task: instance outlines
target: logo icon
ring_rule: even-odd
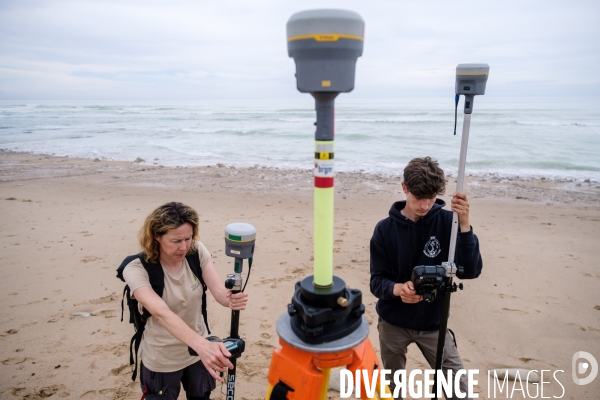
[[[425,255],[431,258],[435,258],[441,251],[441,247],[439,241],[433,235],[425,245],[423,251]]]
[[[578,351],[573,355],[572,362],[572,377],[575,384],[580,385],[586,385],[592,382],[596,377],[598,373],[598,365],[597,361],[593,355],[584,351]],[[590,371],[589,375],[584,378],[579,378],[578,375],[584,375],[588,370]],[[582,361],[581,359],[585,359],[587,361]]]

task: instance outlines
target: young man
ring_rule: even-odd
[[[446,182],[444,173],[435,160],[427,157],[412,159],[404,170],[402,187],[407,199],[393,204],[387,217],[376,225],[370,244],[370,290],[378,300],[376,308],[379,318],[378,327],[382,360],[385,369],[394,371],[406,368],[406,352],[409,344],[416,343],[431,367],[435,366],[438,338],[441,319],[443,296],[438,292],[434,302],[424,302],[422,296],[416,293],[411,277],[414,267],[422,265],[439,265],[448,259],[453,212],[441,209],[447,204],[436,196],[444,193]],[[464,272],[457,276],[461,279],[472,279],[481,275],[482,263],[478,242],[469,221],[469,202],[463,193],[454,193],[450,208],[459,215],[459,228],[455,256],[455,264],[464,267]],[[443,369],[456,371],[464,368],[451,333],[447,333],[444,350]],[[461,391],[467,394],[467,381],[463,374],[461,381]]]

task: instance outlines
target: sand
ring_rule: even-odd
[[[5,399],[140,399],[139,383],[130,381],[129,340],[133,332],[131,324],[120,322],[122,285],[114,271],[125,256],[137,252],[136,234],[145,216],[157,206],[168,201],[180,201],[195,207],[201,215],[201,239],[212,253],[215,265],[222,278],[233,271],[232,260],[224,255],[223,231],[228,222],[251,222],[258,231],[253,269],[247,290],[250,297],[248,309],[241,314],[240,334],[247,341],[247,349],[238,363],[237,399],[264,399],[271,354],[278,345],[275,323],[290,300],[295,282],[312,273],[312,183],[310,171],[287,171],[257,167],[242,169],[227,167],[170,168],[158,166],[159,160],[137,163],[65,158],[0,151],[0,302],[0,398]],[[545,374],[544,396],[560,396],[564,385],[565,399],[598,399],[600,377],[587,386],[575,386],[571,377],[571,358],[576,351],[587,351],[600,360],[600,272],[598,268],[600,227],[599,184],[592,182],[502,180],[492,176],[466,180],[471,204],[471,220],[480,241],[484,264],[483,274],[476,280],[463,282],[466,290],[453,295],[449,326],[457,334],[458,348],[467,369],[480,369],[478,391],[481,398],[488,398],[486,370],[497,368],[523,368],[533,370],[559,370],[556,381],[550,372]],[[392,202],[403,198],[398,178],[357,173],[339,174],[336,180],[334,273],[362,292],[373,345],[378,350],[375,299],[369,291],[369,240],[376,222],[385,217]],[[230,313],[209,297],[209,316],[214,334],[228,336]],[[415,346],[410,346],[408,368],[426,368],[425,361]],[[225,399],[217,387],[214,399]],[[88,319],[75,314],[90,312]],[[524,398],[519,390],[512,398]],[[455,182],[450,178],[450,193]]]

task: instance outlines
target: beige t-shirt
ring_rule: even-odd
[[[192,329],[204,337],[208,336],[201,310],[201,302],[203,289],[198,278],[194,276],[186,259],[184,259],[184,266],[174,275],[163,267],[165,285],[162,298],[169,308],[177,315]],[[170,334],[166,328],[159,324],[153,316],[147,320],[140,347],[140,357],[145,367],[154,372],[173,372],[184,368],[198,361],[198,357],[189,355],[187,346]],[[135,289],[146,286],[151,286],[148,275],[140,260],[136,259],[127,265],[123,272],[123,277],[130,288],[132,296],[135,296]],[[200,259],[200,266],[202,271],[211,259],[210,254],[202,243],[197,242]]]

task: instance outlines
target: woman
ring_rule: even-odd
[[[147,272],[138,258],[124,267],[123,276],[131,290],[131,294],[151,315],[146,324],[140,348],[140,381],[143,392],[149,394],[163,394],[163,399],[177,399],[182,383],[188,399],[202,400],[209,399],[210,393],[215,387],[215,380],[223,381],[219,374],[233,367],[228,358],[230,354],[222,343],[206,341],[207,331],[201,311],[202,287],[192,272],[185,257],[198,252],[203,280],[218,303],[233,310],[244,310],[249,296],[244,293],[233,294],[225,288],[212,263],[210,253],[198,239],[199,217],[195,210],[181,203],[173,202],[159,207],[147,217],[138,238],[147,262],[161,265],[164,273],[164,288],[162,298],[152,289]],[[195,350],[199,356],[189,356],[188,346]]]

